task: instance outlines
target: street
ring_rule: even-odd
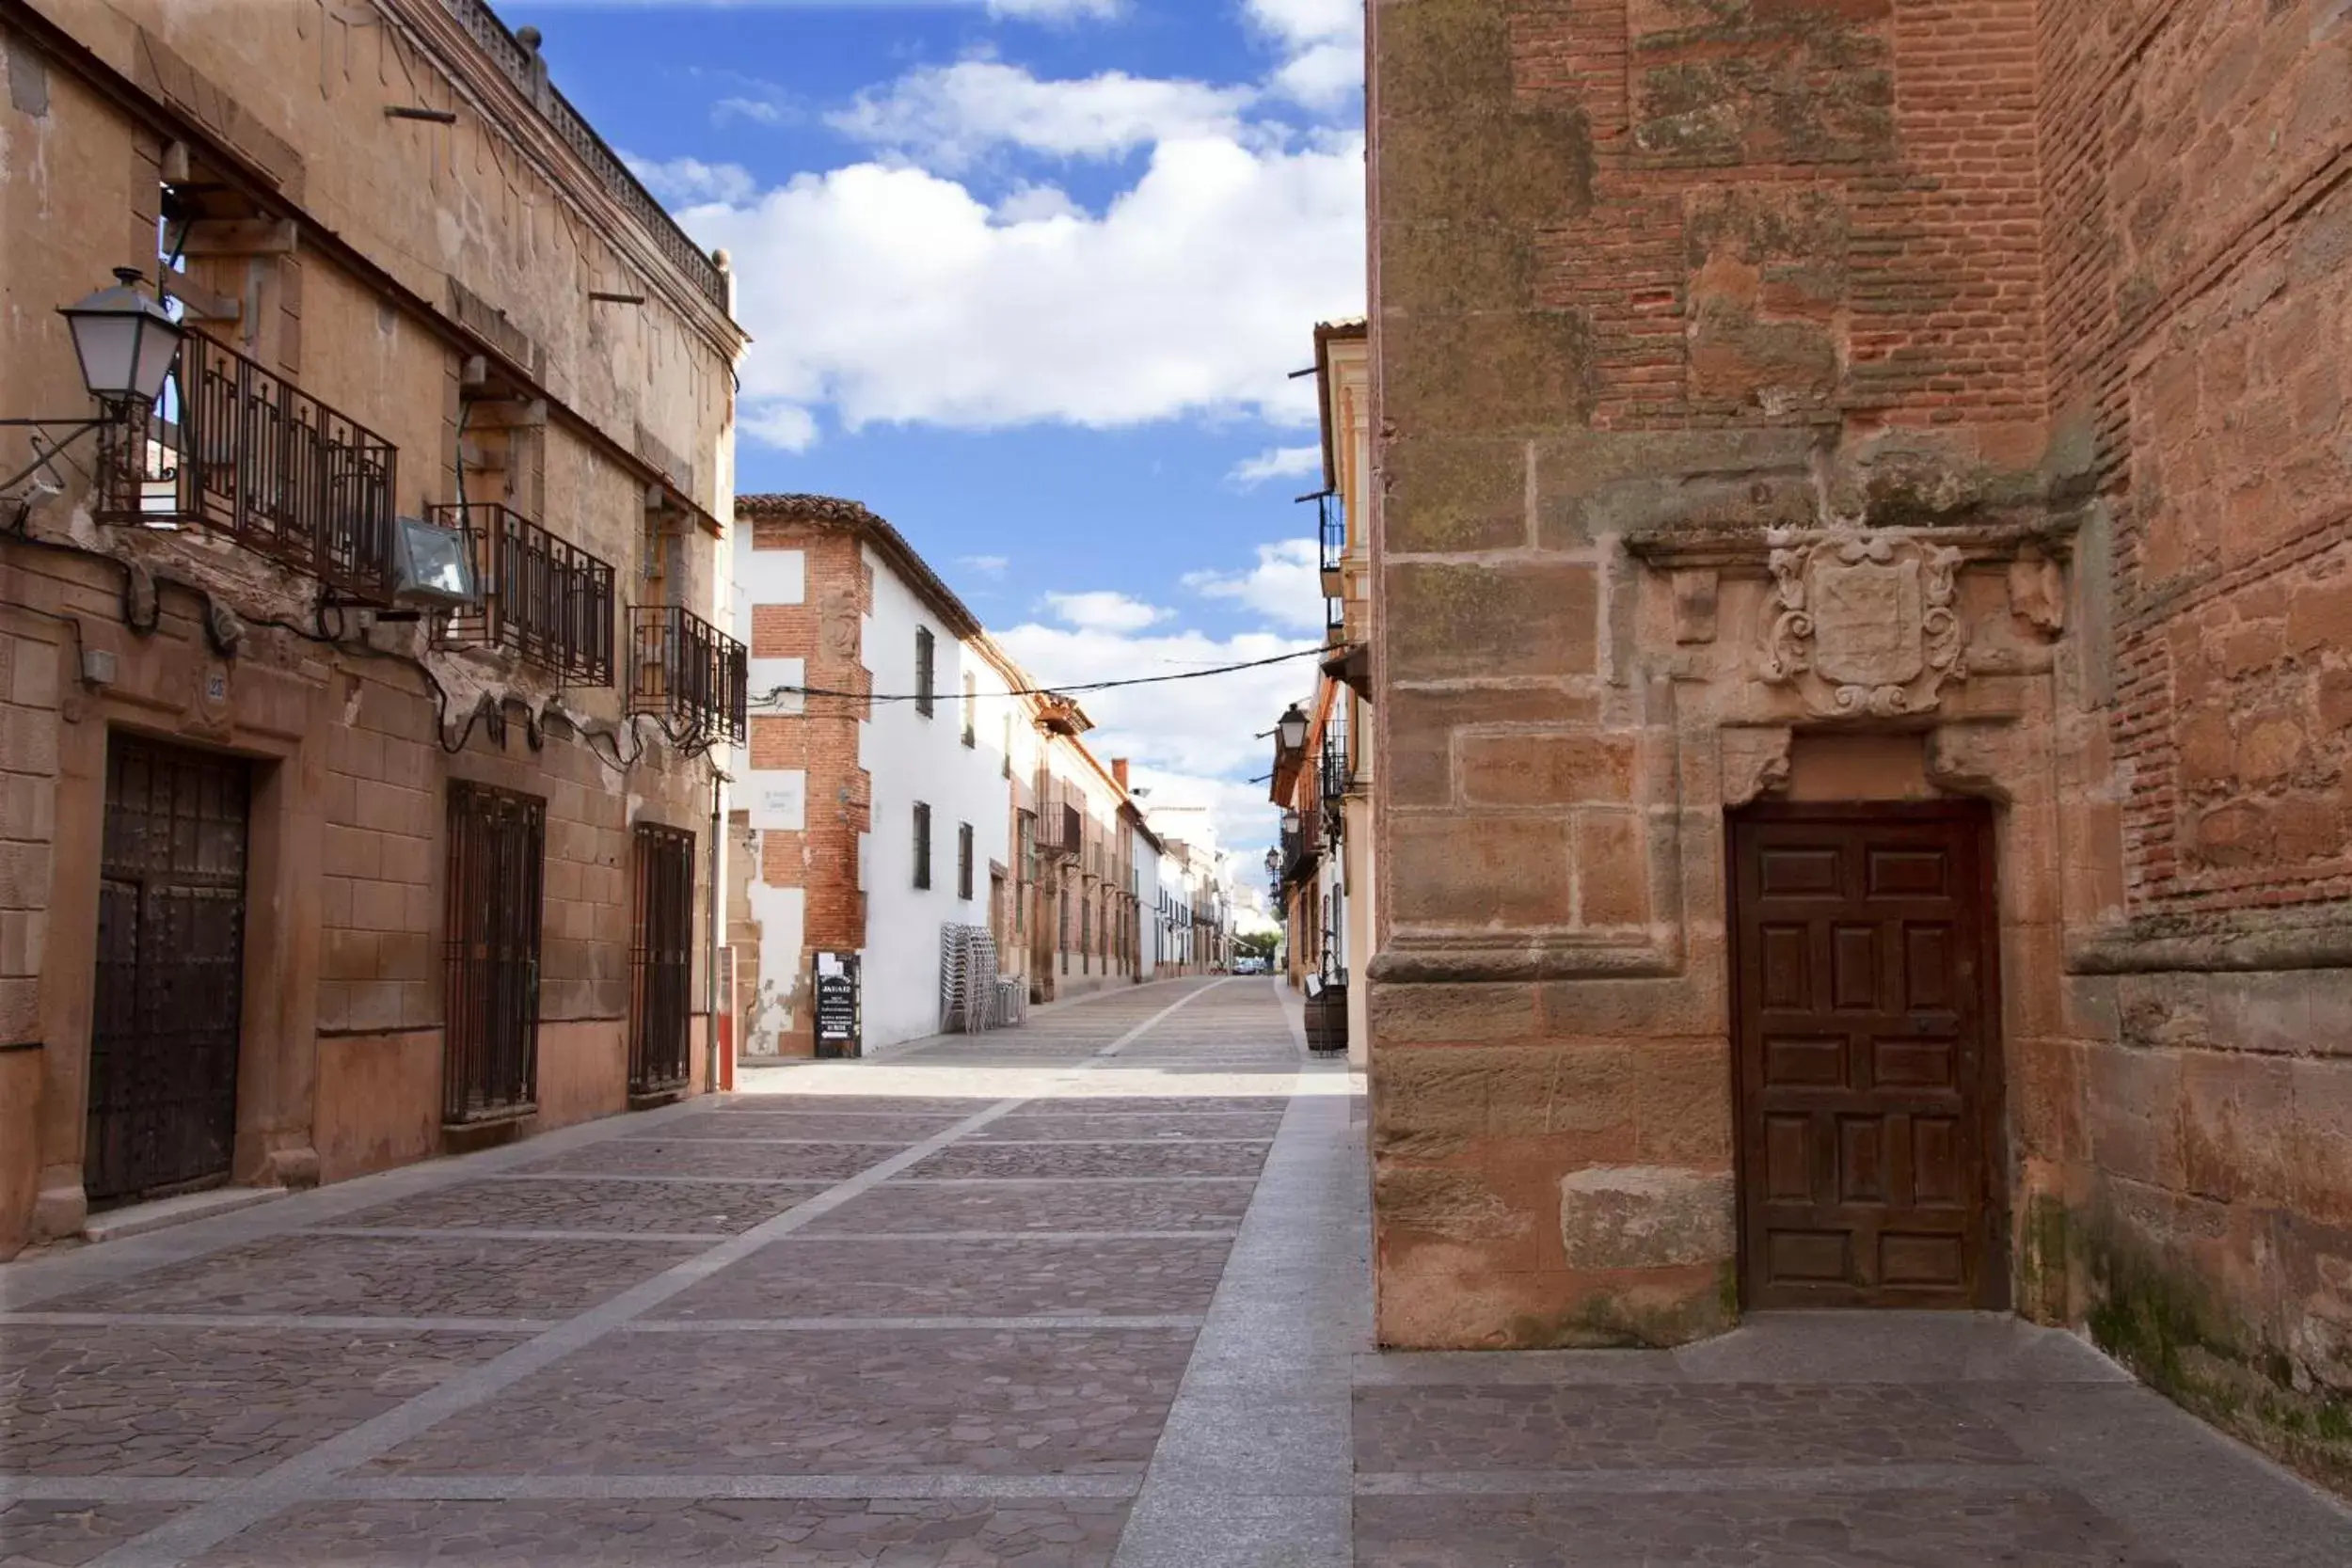
[[[1138,986],[1041,1010],[1020,1030],[924,1042],[876,1060],[751,1071],[740,1093],[592,1123],[482,1154],[413,1165],[151,1235],[31,1259],[0,1270],[8,1314],[0,1391],[0,1561],[16,1564],[752,1563],[1159,1568],[1224,1564],[2030,1565],[2034,1568],[2318,1568],[2352,1560],[2352,1513],[2170,1406],[2071,1337],[1987,1314],[1766,1315],[1728,1337],[1678,1351],[1378,1355],[1372,1347],[1361,1082],[1307,1053],[1275,981],[1245,977]]]

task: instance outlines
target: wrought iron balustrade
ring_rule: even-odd
[[[448,616],[436,639],[446,645],[504,647],[578,685],[610,686],[613,676],[615,578],[613,566],[497,503],[474,502],[431,508],[435,521],[464,532],[481,596],[479,609]]]
[[[637,607],[631,612],[633,667],[629,711],[657,715],[689,735],[709,737],[724,736],[741,745],[747,735],[748,665],[744,645],[679,606]]]
[[[164,395],[145,415],[103,429],[100,453],[100,521],[107,523],[200,527],[230,536],[246,547],[355,599],[384,602],[391,562],[397,452],[389,442],[246,357],[198,332],[184,337]]]
[[[1327,598],[1339,598],[1343,593],[1342,571],[1347,545],[1344,505],[1338,493],[1327,491],[1317,494],[1319,519],[1319,559],[1322,591]]]

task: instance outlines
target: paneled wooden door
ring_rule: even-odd
[[[1743,1299],[1748,1307],[2001,1307],[2008,1302],[1990,812],[1979,801],[1920,804],[1758,805],[1733,816],[1730,841]]]

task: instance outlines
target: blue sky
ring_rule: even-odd
[[[1363,291],[1359,0],[736,0],[736,4],[575,3],[502,5],[509,26],[537,25],[556,83],[703,243],[729,247],[740,279],[739,313],[757,340],[745,364],[739,486],[853,496],[895,522],[1041,680],[1072,682],[1252,657],[1311,642],[1319,631],[1308,508],[1292,498],[1319,486],[1311,383],[1285,377],[1310,361],[1314,321],[1361,312]],[[1231,843],[1264,843],[1263,743],[1250,737],[1312,679],[1304,661],[1270,672],[1093,699],[1101,750],[1132,755],[1161,799],[1215,802]]]

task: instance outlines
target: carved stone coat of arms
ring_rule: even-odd
[[[1775,581],[1759,673],[1766,683],[1794,686],[1815,716],[1897,716],[1929,711],[1936,707],[1944,681],[1966,677],[1966,635],[1955,603],[1960,552],[1898,532],[1840,532],[1774,534],[1768,565]]]

